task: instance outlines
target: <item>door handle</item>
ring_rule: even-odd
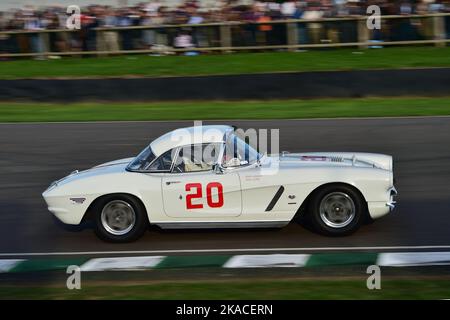
[[[175,183],[179,183],[182,181],[166,181],[166,185],[175,184]]]

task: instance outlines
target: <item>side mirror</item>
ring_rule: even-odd
[[[223,174],[224,172],[224,171],[223,167],[219,164],[218,163],[214,165],[213,169],[216,175],[217,174]]]

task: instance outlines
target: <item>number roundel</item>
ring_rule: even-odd
[[[223,192],[223,185],[218,182],[212,182],[207,184],[206,189],[207,201],[207,205],[211,208],[218,208],[222,207],[224,203]],[[185,185],[185,191],[189,192],[194,189],[195,191],[186,195],[186,209],[200,209],[204,208],[203,203],[192,203],[192,199],[201,199],[203,194],[202,191],[202,183],[190,183]],[[217,199],[213,199],[213,189],[215,189],[217,194]]]

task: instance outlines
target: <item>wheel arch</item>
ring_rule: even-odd
[[[150,221],[146,207],[142,200],[137,196],[133,194],[125,192],[118,192],[114,193],[111,193],[102,195],[93,200],[89,206],[86,210],[81,222],[92,220],[95,212],[95,206],[102,200],[109,197],[120,196],[127,196],[132,198],[138,202],[142,207],[147,218],[147,222],[150,223]]]
[[[306,197],[294,216],[294,219],[302,216],[307,213],[307,210],[311,201],[315,194],[324,189],[330,187],[342,187],[342,186],[350,188],[360,196],[364,204],[365,208],[365,214],[366,218],[370,218],[368,207],[366,199],[361,191],[355,186],[349,183],[345,182],[328,182],[330,183],[325,183],[318,186],[310,192],[308,196]]]

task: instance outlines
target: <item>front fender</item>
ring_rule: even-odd
[[[102,196],[119,193],[129,194],[138,198],[143,204],[146,209],[148,215],[149,221],[159,212],[162,206],[161,191],[161,176],[155,175],[124,171],[124,172],[110,174],[97,176],[90,176],[79,179],[73,179],[72,181],[59,185],[53,185],[42,194],[48,206],[49,211],[64,223],[69,224],[76,225],[80,224],[88,209],[95,200]]]

